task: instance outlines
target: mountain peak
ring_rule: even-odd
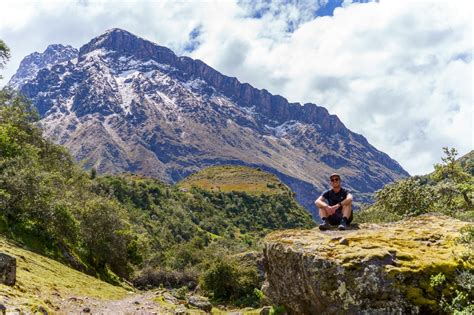
[[[73,51],[77,52],[77,50],[71,46],[69,45],[55,44],[51,44],[50,46],[49,44],[43,53],[44,54],[49,54],[73,50]]]
[[[80,48],[79,55],[80,60],[85,55],[95,50],[102,49],[115,52],[119,55],[132,55],[140,59],[146,59],[144,60],[155,58],[161,53],[166,52],[166,54],[175,56],[173,52],[167,48],[159,46],[149,41],[124,30],[117,28],[113,28],[106,31],[102,34],[94,38],[88,43]]]
[[[76,58],[79,51],[70,45],[52,44],[45,49],[43,53],[35,52],[25,57],[22,61],[15,75],[11,78],[8,84],[11,87],[18,90],[24,83],[34,78],[41,69],[47,68],[53,65]]]

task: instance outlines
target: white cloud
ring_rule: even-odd
[[[371,143],[397,160],[412,174],[426,174],[439,159],[442,146],[453,146],[464,154],[473,148],[472,12],[470,1],[410,1],[388,0],[363,4],[352,4],[348,1],[331,16],[314,18],[314,14],[326,1],[296,1],[240,1],[125,1],[35,2],[1,1],[0,6],[0,37],[12,48],[12,59],[3,73],[7,79],[13,74],[22,58],[33,51],[43,51],[49,43],[71,44],[77,48],[109,28],[120,27],[174,50],[178,54],[186,54],[191,31],[200,29],[194,41],[200,45],[189,55],[200,59],[227,75],[236,76],[239,80],[284,96],[293,102],[312,102],[324,106],[337,115],[350,129],[366,136]]]

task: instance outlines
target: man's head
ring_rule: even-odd
[[[336,189],[340,188],[341,180],[340,175],[336,173],[332,173],[329,178],[330,180],[331,186]]]

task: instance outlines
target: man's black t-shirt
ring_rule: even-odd
[[[331,189],[324,192],[322,196],[326,199],[329,206],[332,206],[337,204],[341,202],[345,199],[346,199],[349,192],[345,189],[343,188],[342,187],[338,193],[336,193]],[[340,207],[336,210],[338,210],[342,209],[342,207]]]

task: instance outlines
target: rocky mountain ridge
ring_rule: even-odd
[[[327,175],[335,171],[342,174],[345,185],[355,193],[359,200],[367,200],[367,196],[387,183],[408,175],[398,163],[369,144],[364,137],[348,130],[338,118],[322,107],[312,104],[289,103],[286,99],[221,74],[201,61],[175,55],[172,51],[120,29],[113,29],[95,38],[79,49],[76,58],[72,58],[69,49],[63,60],[39,70],[32,80],[28,64],[41,64],[24,62],[9,84],[32,99],[41,116],[46,136],[67,147],[77,159],[83,161],[85,167],[94,167],[100,172],[115,172],[129,171],[157,177],[169,182],[175,182],[206,166],[222,164],[235,164],[259,167],[275,174],[296,192],[297,199],[307,208],[314,210],[313,200],[327,187]]]

